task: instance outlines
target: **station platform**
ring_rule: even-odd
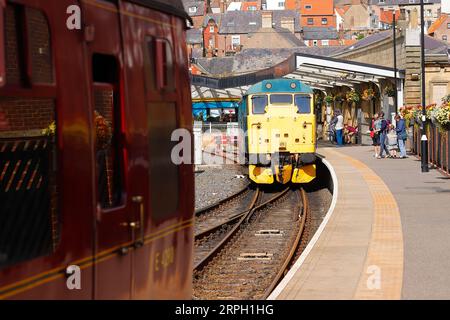
[[[373,154],[373,147],[319,148],[318,153],[322,154],[335,177],[335,192],[332,205],[322,224],[297,262],[273,293],[269,299],[450,299],[450,210],[448,206],[450,198],[450,178],[444,176],[435,170],[421,174],[420,160],[413,156],[407,159],[374,159]]]

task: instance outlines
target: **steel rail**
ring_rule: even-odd
[[[264,208],[268,205],[276,201],[282,197],[289,192],[290,188],[289,187],[284,190],[270,199],[261,204],[256,205],[258,199],[262,196],[262,192],[258,188],[255,196],[252,202],[251,209],[244,213],[238,214],[230,219],[240,219],[228,234],[200,261],[194,266],[194,271],[201,271],[220,251],[229,241],[237,232],[240,228],[242,226],[250,220],[254,213]],[[227,221],[222,225],[231,223]]]
[[[309,204],[307,196],[305,191],[302,189],[297,192],[299,192],[299,196],[302,202],[302,209],[300,225],[297,235],[289,253],[284,262],[282,266],[270,285],[266,290],[261,300],[266,300],[282,279],[286,274],[291,263],[294,258],[297,251],[300,245],[301,240],[303,235],[306,223],[307,216],[309,213]]]
[[[251,185],[249,182],[245,187],[230,196],[215,203],[195,211],[195,216],[199,216],[204,214],[210,211],[216,210],[217,209],[222,205],[233,200],[244,193],[248,190],[249,190]]]

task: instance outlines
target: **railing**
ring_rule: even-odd
[[[426,126],[426,132],[428,140],[428,162],[435,167],[440,171],[450,176],[450,131],[441,132],[437,126],[431,123]],[[413,131],[413,142],[411,148],[413,153],[421,157],[421,135],[420,128],[416,125]]]

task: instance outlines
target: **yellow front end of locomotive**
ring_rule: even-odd
[[[249,114],[247,119],[248,133],[248,150],[249,154],[272,154],[280,152],[293,154],[310,153],[314,153],[315,149],[316,133],[315,116],[312,112],[307,114],[299,114],[295,105],[281,105],[273,106],[269,104],[266,108],[265,114]]]
[[[292,177],[292,183],[300,184],[304,184],[309,183],[315,179],[316,177],[316,164],[311,164],[313,165],[309,165],[294,169],[294,171]]]

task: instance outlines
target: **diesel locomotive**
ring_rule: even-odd
[[[242,146],[248,168],[249,177],[255,184],[286,184],[290,182],[297,184],[309,183],[316,178],[316,119],[313,106],[313,92],[310,87],[297,80],[289,79],[275,79],[271,80],[265,80],[251,87],[240,102],[239,115],[240,128],[245,134]]]

